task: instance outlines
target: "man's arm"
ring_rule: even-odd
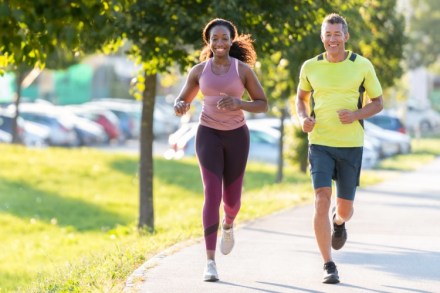
[[[368,118],[382,111],[383,107],[383,102],[382,95],[378,96],[378,97],[371,99],[371,101],[366,105],[362,108],[357,110],[358,111],[352,111],[345,109],[339,110],[338,113],[341,123],[345,124],[349,124],[355,122],[353,121],[362,120]]]
[[[303,132],[311,132],[313,129],[315,124],[315,120],[313,117],[309,117],[308,112],[309,114],[309,106],[308,102],[310,97],[310,92],[302,90],[298,87],[296,101],[296,109],[298,117],[302,127]]]

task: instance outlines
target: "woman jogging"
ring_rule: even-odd
[[[217,18],[210,21],[203,30],[203,40],[205,45],[200,58],[201,63],[197,64],[190,70],[185,84],[175,101],[174,108],[176,115],[184,115],[189,109],[191,103],[200,90],[203,95],[203,106],[199,121],[199,125],[196,136],[196,153],[198,158],[204,189],[203,224],[207,259],[207,263],[203,277],[204,281],[218,281],[218,276],[215,261],[216,242],[220,219],[219,209],[223,200],[224,216],[222,223],[222,237],[220,245],[220,249],[223,254],[229,254],[234,246],[233,223],[239,211],[243,179],[249,151],[249,133],[243,111],[255,113],[266,112],[268,108],[267,98],[260,83],[251,67],[256,62],[256,55],[250,35],[238,35],[237,29],[234,24],[227,20]],[[245,90],[249,93],[250,101],[241,100]]]

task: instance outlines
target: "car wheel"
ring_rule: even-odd
[[[425,133],[426,133],[430,132],[432,128],[431,127],[430,123],[427,121],[421,121],[420,126],[420,130],[422,134]]]

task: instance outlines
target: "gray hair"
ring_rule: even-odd
[[[348,33],[348,25],[345,18],[335,13],[331,13],[325,17],[322,23],[321,29],[321,33],[323,32],[324,26],[324,25],[328,23],[331,24],[342,24],[342,29],[345,35],[346,34]]]

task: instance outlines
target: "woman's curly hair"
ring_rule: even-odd
[[[205,27],[203,31],[203,38],[204,46],[199,60],[204,61],[214,56],[209,46],[210,34],[211,29],[217,26],[224,26],[229,30],[232,42],[232,45],[229,52],[229,56],[236,58],[249,65],[253,67],[256,62],[256,53],[253,44],[253,40],[250,34],[245,34],[239,35],[236,27],[233,23],[227,20],[219,18],[217,18],[210,21]]]

